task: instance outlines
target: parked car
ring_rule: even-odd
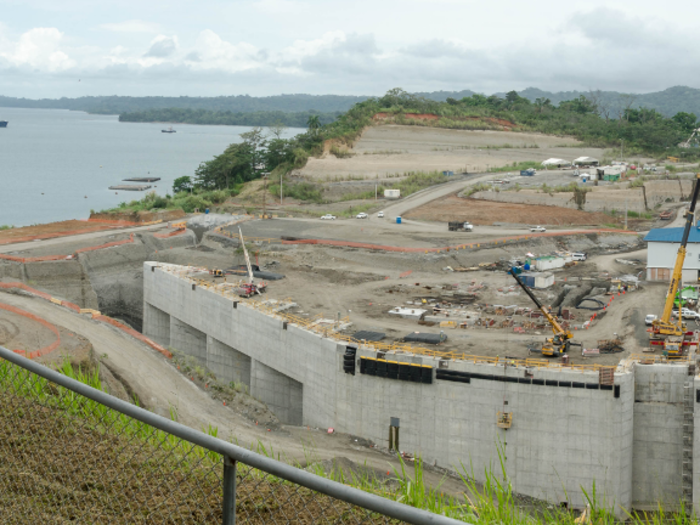
[[[572,260],[577,261],[583,261],[587,260],[587,254],[582,252],[572,253]]]
[[[369,214],[362,212],[358,214],[357,214],[356,218],[359,219],[367,219]]]
[[[681,313],[683,319],[691,319],[700,320],[700,315],[698,312],[691,310],[687,308],[682,308]],[[678,316],[678,310],[674,310],[673,312],[673,316],[676,317]]]
[[[546,228],[543,227],[538,225],[538,226],[531,227],[530,230],[532,232],[546,232]]]
[[[645,318],[645,325],[650,326],[652,325],[653,321],[657,320],[657,316],[653,314],[648,314]]]
[[[382,218],[384,217],[384,213],[385,212],[382,211],[378,212],[377,216],[378,218]]]
[[[327,214],[323,216],[322,215],[321,220],[335,220],[336,218],[337,217],[331,214]]]

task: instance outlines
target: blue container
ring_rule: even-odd
[[[209,214],[210,211],[209,208],[206,208],[205,210],[205,214]]]
[[[400,216],[397,216],[396,218],[396,222],[397,224],[401,224],[402,222],[402,220]]]

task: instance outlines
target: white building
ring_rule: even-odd
[[[662,229],[653,229],[645,236],[644,241],[648,243],[647,270],[647,281],[669,281],[675,264],[684,228],[664,228]],[[700,228],[694,226],[690,231],[682,275],[682,281],[687,284],[692,284],[700,282]]]

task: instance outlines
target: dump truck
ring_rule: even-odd
[[[466,221],[449,221],[448,224],[448,231],[458,231],[473,232],[473,226],[470,222]]]

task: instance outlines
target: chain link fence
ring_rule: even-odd
[[[226,524],[372,524],[379,523],[452,524],[456,521],[397,503],[323,478],[241,448],[210,435],[189,428],[108,395],[89,386],[97,382],[97,376],[67,377],[0,347],[0,522],[5,523],[23,523]]]

